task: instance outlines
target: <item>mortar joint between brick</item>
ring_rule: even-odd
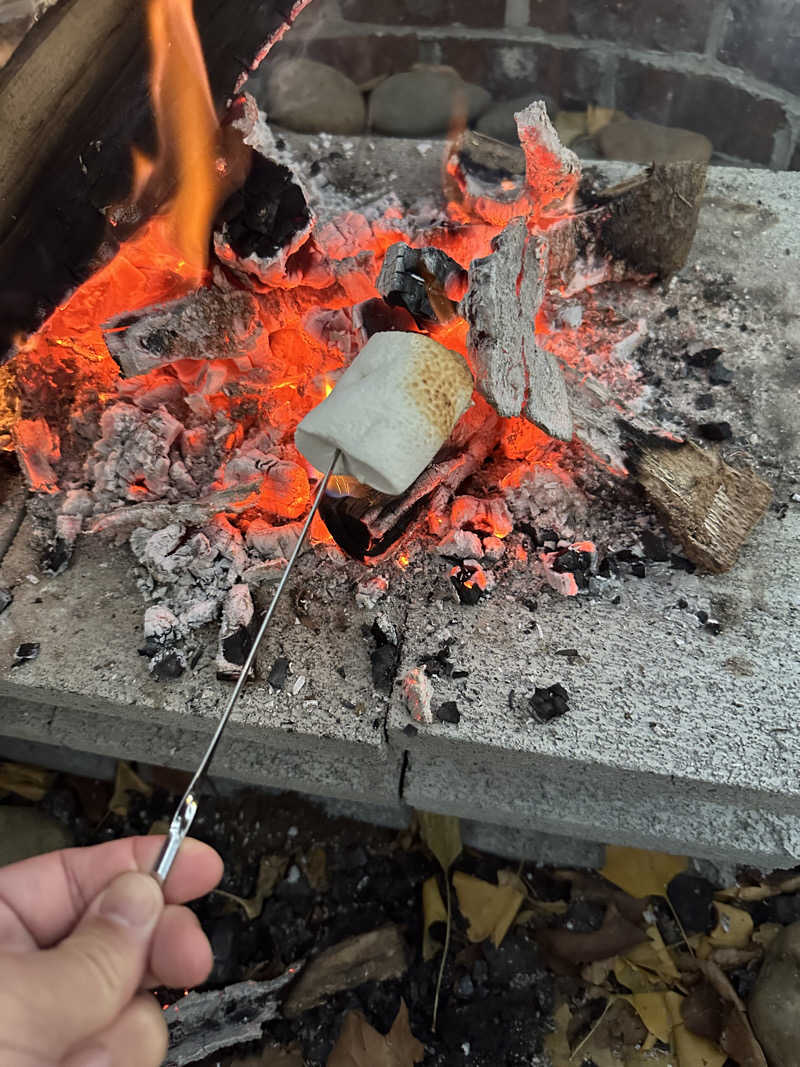
[[[729,0],[717,0],[712,11],[706,40],[705,53],[712,57],[716,57],[722,44],[725,30],[725,26],[730,7]]]

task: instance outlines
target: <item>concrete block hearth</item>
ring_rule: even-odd
[[[775,505],[754,532],[732,572],[707,578],[659,564],[621,581],[620,600],[542,594],[534,611],[523,603],[530,576],[516,569],[473,608],[454,602],[444,560],[424,555],[405,572],[387,563],[390,593],[376,610],[358,607],[353,594],[358,565],[307,552],[292,582],[313,592],[314,618],[299,620],[291,596],[285,598],[214,763],[215,773],[236,781],[295,789],[401,821],[411,806],[458,814],[475,825],[473,840],[491,848],[492,828],[513,832],[520,854],[566,855],[565,840],[626,843],[763,866],[788,866],[800,860],[800,731],[797,721],[800,663],[798,592],[800,585],[797,404],[800,337],[800,175],[713,169],[690,264],[668,291],[669,302],[695,316],[698,344],[720,345],[737,376],[717,415],[734,421],[741,402],[749,404],[752,432],[744,443],[777,489]],[[229,687],[215,678],[216,633],[211,631],[197,665],[176,681],[157,683],[139,654],[143,606],[128,550],[83,538],[70,568],[56,579],[39,573],[27,518],[17,533],[8,522],[11,544],[0,566],[0,585],[13,591],[14,601],[0,616],[0,749],[18,757],[28,743],[191,769],[208,741]],[[390,695],[374,689],[370,669],[368,632],[379,610],[389,613],[402,641],[399,675],[448,645],[458,677],[434,676],[434,705],[454,699],[462,716],[458,724],[412,725],[397,684]],[[560,682],[568,692],[569,711],[546,725],[529,717],[526,700],[535,688]],[[722,630],[712,634],[682,602],[709,601]],[[292,669],[284,689],[273,690],[265,680],[278,655],[288,658]],[[707,316],[702,292],[712,274],[730,295]],[[12,667],[20,642],[39,642],[39,657]],[[368,149],[359,164],[371,167]]]

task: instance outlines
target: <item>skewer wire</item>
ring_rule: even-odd
[[[152,873],[158,883],[163,886],[183,841],[187,836],[198,810],[198,792],[201,781],[207,772],[230,716],[244,686],[268,627],[295,563],[300,553],[340,455],[338,448],[334,454],[330,465],[319,484],[315,498],[302,529],[297,542],[251,646],[215,731],[200,763],[172,817],[166,839]]]

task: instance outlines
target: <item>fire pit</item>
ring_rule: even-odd
[[[293,447],[294,428],[330,391],[367,339],[383,334],[425,334],[466,358],[477,383],[472,405],[426,471],[399,496],[342,481],[323,514],[220,750],[215,767],[232,777],[400,810],[407,804],[528,831],[683,850],[696,855],[781,863],[800,853],[793,703],[798,674],[790,567],[797,528],[797,445],[793,411],[798,185],[793,175],[711,168],[704,196],[705,168],[579,167],[535,103],[518,116],[522,152],[463,131],[445,143],[278,133],[244,96],[232,106],[227,133],[255,150],[248,178],[217,212],[210,269],[170,256],[156,216],[66,302],[1,372],[6,431],[33,495],[1,566],[0,640],[4,735],[188,768],[193,766],[249,646],[254,621],[294,544],[317,474]]]

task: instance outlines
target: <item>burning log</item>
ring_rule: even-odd
[[[287,260],[303,246],[310,236],[314,225],[314,218],[301,185],[288,167],[261,154],[270,148],[271,136],[267,129],[268,144],[257,146],[250,172],[241,190],[228,200],[224,210],[222,227],[214,233],[214,247],[217,257],[221,262],[249,284],[284,287],[288,284]]]
[[[469,324],[468,345],[477,370],[477,388],[501,416],[510,417],[523,415],[551,436],[570,441],[573,429],[566,389],[556,357],[537,346],[535,334],[535,317],[542,302],[547,271],[547,245],[541,237],[529,233],[525,219],[519,218],[509,223],[493,244],[494,252],[489,256],[474,260],[469,269],[469,289],[459,308]]]
[[[332,392],[300,422],[295,433],[296,447],[318,469],[327,469],[337,448],[342,453],[336,471],[393,496],[404,492],[435,455],[469,405],[473,386],[472,376],[463,358],[423,334],[391,332],[375,334],[340,378]]]
[[[537,101],[515,114],[517,129],[526,160],[526,184],[528,195],[535,210],[544,215],[553,204],[567,199],[576,193],[581,175],[580,161],[572,151],[561,144],[557,133],[550,121],[543,101]]]
[[[117,316],[103,324],[104,339],[111,355],[126,376],[140,375],[177,360],[204,360],[234,358],[246,355],[256,348],[261,329],[257,303],[251,294],[238,290],[203,287],[167,304],[157,305]]]
[[[705,188],[707,164],[691,161],[655,164],[629,180],[598,193],[598,201],[609,209],[599,221],[598,232],[602,243],[612,255],[625,259],[637,272],[668,278],[682,268],[687,261],[697,226],[701,202]]]
[[[764,515],[772,496],[772,489],[753,472],[734,469],[713,452],[704,450],[690,442],[671,447],[648,441],[635,449],[637,478],[672,534],[681,544],[688,558],[707,571],[720,574],[731,568],[751,530]]]
[[[379,291],[389,306],[406,308],[420,327],[437,322],[446,323],[454,317],[455,307],[447,292],[463,285],[466,280],[466,272],[447,254],[436,248],[413,248],[402,242],[397,242],[387,249],[382,268],[376,284]]]

